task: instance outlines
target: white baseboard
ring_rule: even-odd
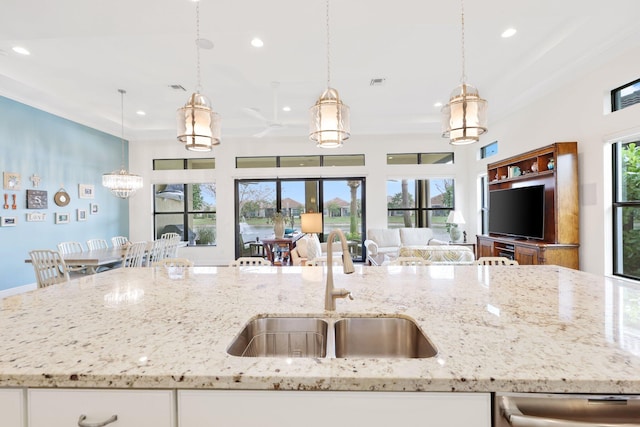
[[[33,284],[29,284],[21,286],[11,288],[3,290],[0,290],[0,299],[14,295],[20,294],[23,293],[37,289],[37,284],[35,283],[31,283]]]

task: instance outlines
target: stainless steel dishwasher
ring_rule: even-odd
[[[514,393],[496,393],[494,405],[494,427],[640,427],[640,395],[606,395],[570,394]]]

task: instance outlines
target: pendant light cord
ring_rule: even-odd
[[[326,0],[326,27],[327,49],[327,88],[330,88],[331,65],[330,50],[330,17],[329,0]]]
[[[122,89],[118,89],[118,91],[121,95],[121,170],[125,170],[124,159],[125,158],[124,151],[124,140],[125,142],[124,135],[124,95],[126,91]]]
[[[465,84],[466,80],[465,57],[465,39],[464,16],[464,0],[461,0],[461,42],[462,64],[462,70],[461,83]]]
[[[196,42],[197,64],[197,77],[196,92],[201,93],[201,78],[200,55],[200,25],[199,0],[196,4]]]

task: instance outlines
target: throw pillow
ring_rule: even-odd
[[[299,257],[303,258],[307,258],[308,256],[308,236],[304,236],[303,238],[299,239],[296,243],[296,249],[299,256]]]
[[[313,235],[308,236],[307,247],[307,260],[311,260],[322,256],[322,252],[321,245],[318,238],[316,234],[311,234]]]

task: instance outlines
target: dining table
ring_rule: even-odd
[[[127,250],[127,246],[123,246],[121,247],[113,247],[105,249],[99,249],[72,253],[62,254],[62,257],[68,267],[86,267],[88,273],[93,274],[97,273],[99,268],[113,266],[122,262]],[[25,263],[31,263],[31,259],[25,259]]]

